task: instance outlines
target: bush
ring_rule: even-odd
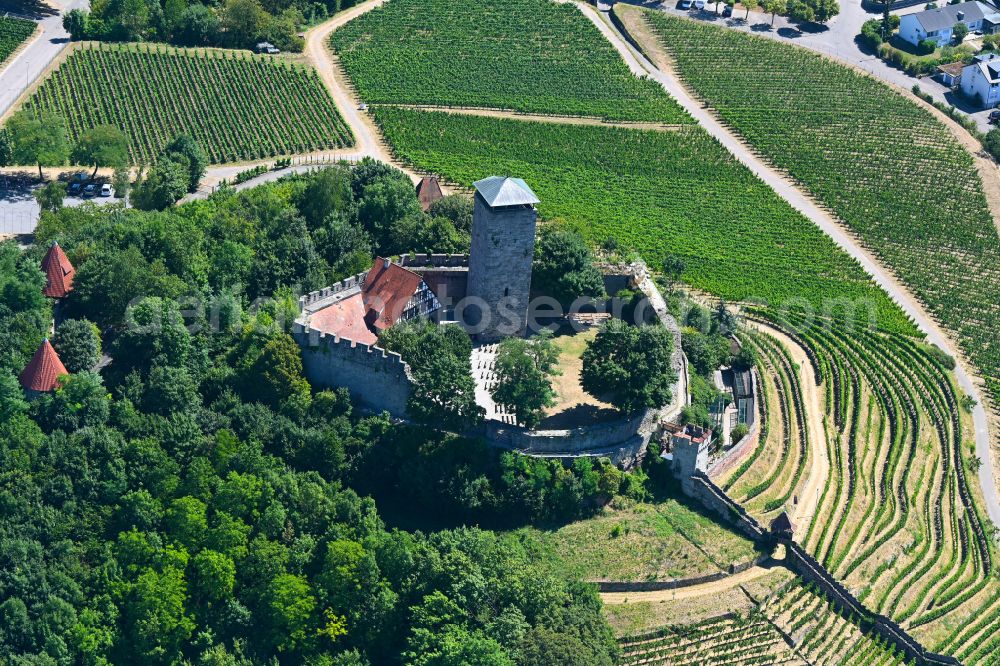
[[[928,39],[920,41],[917,46],[917,53],[920,55],[927,55],[933,53],[937,49],[937,45],[936,41]]]
[[[995,159],[1000,160],[1000,128],[992,128],[985,136],[983,140],[983,148]]]
[[[745,423],[739,423],[734,428],[731,433],[731,440],[733,444],[740,442],[749,432],[749,426]]]
[[[863,24],[860,35],[862,41],[872,49],[877,49],[879,45],[883,43],[882,34],[882,21],[878,19],[870,19]]]

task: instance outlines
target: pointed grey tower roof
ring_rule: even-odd
[[[541,202],[523,179],[510,177],[492,176],[474,183],[475,188],[491,208],[508,206],[527,205],[533,205]]]

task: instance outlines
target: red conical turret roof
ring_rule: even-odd
[[[58,385],[59,377],[69,374],[48,339],[45,339],[21,374],[19,379],[22,386],[28,390],[38,392],[46,392],[53,391]]]
[[[64,298],[72,289],[75,270],[62,249],[57,242],[53,242],[42,263],[42,269],[47,277],[47,284],[43,291],[44,295],[54,298]]]

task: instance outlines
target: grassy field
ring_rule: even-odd
[[[73,141],[89,128],[108,123],[122,129],[129,138],[133,163],[150,163],[167,143],[180,133],[192,134],[206,150],[212,163],[234,162],[350,146],[354,141],[327,91],[313,70],[289,64],[279,64],[239,51],[195,51],[133,45],[102,45],[78,49],[66,60],[25,104],[30,111],[54,111],[67,118]]]
[[[32,35],[36,27],[35,22],[15,18],[5,17],[0,17],[0,65],[2,65],[20,45]]]
[[[582,367],[582,356],[590,342],[596,337],[598,328],[591,328],[575,333],[557,334],[552,341],[559,350],[558,367],[561,373],[552,378],[553,387],[557,394],[557,403],[545,410],[547,418],[543,425],[554,427],[553,422],[563,417],[570,418],[575,414],[582,416],[586,414],[598,416],[606,410],[612,418],[617,415],[612,406],[598,400],[584,391],[580,382]]]
[[[996,332],[1000,327],[1000,242],[973,158],[929,111],[878,81],[804,49],[731,30],[651,12],[646,15],[674,60],[681,77],[721,118],[764,156],[786,171],[839,216],[882,261],[892,269],[938,320],[957,334],[963,349],[985,377],[996,399],[1000,402],[1000,345],[996,345]],[[738,69],[738,78],[727,74]]]
[[[752,542],[720,526],[710,519],[673,500],[657,504],[642,504],[620,509],[608,508],[596,517],[569,524],[555,531],[520,530],[521,537],[558,571],[568,576],[589,580],[631,581],[659,580],[697,576],[727,568],[731,563],[745,561],[756,556]]]
[[[612,46],[603,39],[596,28],[575,6],[542,0],[511,0],[500,5],[469,0],[393,0],[335,31],[331,43],[362,98],[367,103],[420,104],[503,108],[529,112],[595,116],[623,120],[651,120],[674,123],[690,121],[684,111],[654,82],[633,76]]]
[[[882,328],[913,333],[912,324],[865,273],[825,235],[781,199],[699,128],[670,132],[548,124],[381,107],[373,113],[399,158],[418,169],[436,173],[465,186],[490,173],[516,173],[528,182],[541,199],[540,214],[568,220],[595,244],[614,238],[620,245],[637,249],[652,267],[659,266],[666,255],[678,255],[686,261],[684,280],[696,287],[732,300],[755,300],[778,305],[803,300],[820,309],[840,298],[871,305]]]

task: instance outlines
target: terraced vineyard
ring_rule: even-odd
[[[618,54],[575,6],[540,0],[512,0],[500,6],[473,0],[393,0],[335,31],[331,43],[364,102],[373,103],[490,107],[532,112],[605,117],[610,119],[662,121],[670,123],[689,122],[689,116],[654,82],[633,76]]]
[[[2,65],[20,45],[32,35],[36,26],[34,22],[15,18],[5,17],[0,17],[0,65]]]
[[[452,181],[468,185],[489,173],[515,173],[527,180],[542,200],[540,211],[545,217],[569,220],[596,244],[612,238],[641,252],[651,266],[658,266],[668,253],[684,257],[687,267],[683,278],[695,286],[730,300],[760,300],[777,304],[800,298],[820,308],[827,302],[849,299],[869,305],[881,327],[910,334],[914,328],[901,312],[833,242],[776,195],[699,128],[671,132],[548,124],[380,107],[373,114],[400,159],[419,170],[440,174]]]
[[[618,640],[622,651],[621,665],[668,665],[672,666],[700,664],[743,666],[771,664],[805,664],[792,651],[779,631],[759,612],[752,612],[747,615],[729,614],[710,619],[694,625],[677,625],[664,627],[651,632]]]
[[[783,587],[747,613],[729,613],[693,624],[665,626],[652,631],[619,639],[623,665],[682,665],[711,664],[715,666],[757,666],[786,664],[828,666],[891,666],[907,664],[906,659],[878,637],[864,633],[850,618],[846,617],[813,589],[797,579]]]
[[[78,49],[66,60],[25,104],[31,111],[54,111],[67,118],[73,141],[86,130],[102,124],[117,125],[128,135],[133,163],[150,163],[167,143],[180,133],[192,134],[201,144],[214,164],[352,146],[353,138],[315,71],[238,52],[185,50],[152,46],[103,44]]]
[[[675,61],[680,76],[730,126],[773,163],[787,172],[823,203],[831,208],[886,265],[890,266],[941,322],[958,334],[963,349],[984,375],[996,402],[1000,402],[1000,347],[995,342],[1000,323],[1000,243],[972,158],[933,114],[877,81],[799,47],[650,11],[646,16]],[[738,78],[727,74],[739,70]]]
[[[808,444],[809,434],[797,368],[787,349],[778,341],[768,336],[748,332],[743,341],[756,352],[759,362],[762,389],[761,412],[761,432],[756,449],[750,457],[729,475],[724,487],[727,493],[749,510],[763,517],[771,518],[791,503],[800,493],[811,455]]]
[[[991,527],[979,512],[978,491],[969,463],[973,453],[968,420],[960,407],[961,399],[939,354],[908,337],[860,329],[848,331],[840,324],[813,325],[791,316],[785,334],[805,349],[825,395],[825,431],[818,441],[825,442],[830,473],[801,543],[872,610],[894,618],[932,649],[953,654],[969,664],[986,664],[993,655],[978,642],[1000,633],[1000,586],[995,575],[995,554],[990,535]],[[798,472],[793,462],[782,462],[782,475],[771,472],[772,464],[764,464],[766,447],[761,447],[724,483],[738,500],[756,492],[774,502],[749,501],[748,508],[760,517],[788,503],[787,479]],[[792,409],[774,409],[773,397],[766,402],[769,430],[795,432],[799,375],[787,362],[787,351],[764,335],[751,335],[749,342],[762,353],[765,384],[779,384]]]
[[[761,611],[785,635],[795,644],[795,651],[806,663],[827,666],[889,666],[906,664],[908,660],[893,647],[888,646],[877,636],[867,635],[855,624],[841,614],[830,602],[799,580],[792,585],[781,590],[766,601]]]

